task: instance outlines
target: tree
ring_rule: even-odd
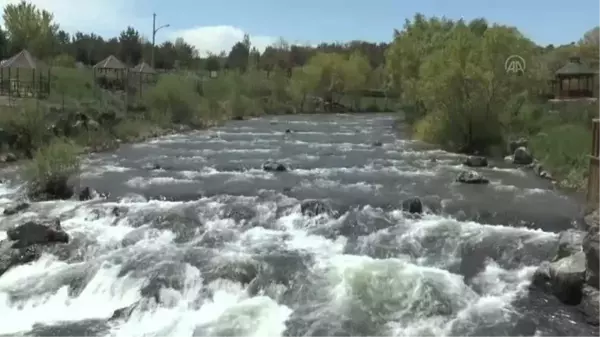
[[[259,65],[262,70],[266,71],[267,75],[267,79],[269,77],[271,72],[273,71],[277,64],[277,60],[278,56],[277,51],[273,46],[268,46],[265,50],[261,56],[259,61]]]
[[[256,47],[252,47],[249,54],[248,65],[249,68],[254,70],[259,69],[260,63],[260,57],[261,57],[260,53]]]
[[[233,46],[227,57],[227,67],[230,69],[236,69],[244,72],[247,70],[250,51],[250,43],[246,34],[244,41],[238,42]]]
[[[485,152],[490,146],[502,143],[502,135],[508,130],[519,112],[510,109],[512,98],[534,88],[541,83],[537,63],[533,62],[536,46],[512,27],[498,26],[487,28],[483,33],[459,20],[444,37],[436,50],[422,60],[419,76],[416,82],[416,93],[421,99],[426,115],[417,125],[417,134],[423,139],[445,145],[452,150],[468,152]],[[519,75],[508,73],[504,68],[507,55],[518,55],[529,61],[527,71]]]
[[[600,43],[600,26],[596,26],[590,30],[585,33],[581,41],[580,40],[580,44],[597,45]]]
[[[142,56],[142,50],[141,39],[138,31],[133,28],[130,26],[120,33],[119,42],[120,46],[119,53],[119,58],[127,63],[131,65],[136,65],[140,63]]]
[[[9,4],[5,6],[3,15],[4,25],[11,43],[11,48],[10,53],[14,54],[23,49],[27,49],[39,58],[47,58],[52,56],[56,42],[56,34],[58,30],[58,25],[53,22],[53,15],[45,10],[40,10],[34,5],[25,1],[15,4]]]
[[[368,60],[360,51],[356,51],[349,57],[347,61],[342,64],[342,76],[344,84],[344,89],[353,99],[354,107],[356,110],[359,106],[361,97],[363,96],[365,88],[367,90],[367,83],[369,79],[369,73],[372,71]]]
[[[205,65],[205,70],[209,71],[210,72],[216,72],[220,70],[221,66],[220,60],[219,60],[218,56],[214,55],[210,55],[206,60]]]

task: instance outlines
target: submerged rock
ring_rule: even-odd
[[[312,200],[306,200],[301,203],[301,214],[309,216],[317,216],[321,214],[326,214],[331,216],[335,214],[331,207],[328,203],[324,201],[311,199]]]
[[[270,161],[263,163],[263,170],[269,172],[284,172],[288,171],[288,169],[284,164]]]
[[[30,204],[28,203],[22,202],[24,203],[20,203],[15,206],[7,208],[3,211],[3,214],[6,216],[13,215],[28,209],[30,206]]]
[[[478,156],[469,156],[463,163],[463,165],[470,167],[486,167],[488,166],[488,162],[486,157]]]
[[[413,197],[408,199],[407,199],[402,202],[402,207],[403,211],[413,214],[421,214],[423,211],[423,205],[421,201],[418,197]]]
[[[490,181],[479,173],[478,172],[469,170],[470,171],[464,171],[460,172],[456,179],[457,182],[469,184],[488,184],[489,182]]]
[[[137,302],[133,304],[119,309],[115,310],[112,315],[109,319],[109,321],[118,320],[124,320],[128,319],[136,308],[138,307],[139,303]]]
[[[256,211],[250,207],[245,205],[233,204],[228,204],[223,211],[223,218],[229,218],[233,219],[237,224],[242,222],[249,221],[256,216]]]

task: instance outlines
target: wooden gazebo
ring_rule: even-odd
[[[93,72],[95,81],[100,87],[111,90],[124,90],[126,86],[126,81],[128,68],[118,59],[113,55],[109,55],[108,57],[94,65]]]
[[[25,98],[30,97],[41,98],[49,96],[50,91],[50,69],[46,65],[35,58],[27,50],[23,50],[7,60],[0,62],[0,95],[4,95]]]
[[[143,82],[147,83],[151,83],[155,82],[157,72],[149,65],[145,62],[143,62],[132,68],[132,70],[131,71],[140,77],[140,81]]]
[[[555,72],[555,79],[552,83],[556,98],[560,99],[579,98],[590,98],[594,97],[596,71],[581,62],[580,58],[576,56],[570,58],[568,63]]]

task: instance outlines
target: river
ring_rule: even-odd
[[[324,336],[371,335],[416,336],[597,335],[599,330],[584,323],[580,313],[549,296],[527,289],[533,273],[541,261],[553,258],[559,231],[574,227],[580,220],[578,202],[553,190],[551,184],[527,171],[497,161],[488,167],[477,169],[491,180],[490,185],[463,185],[453,182],[461,168],[462,157],[410,140],[393,126],[394,115],[339,115],[281,116],[229,122],[224,126],[194,133],[168,136],[141,144],[125,145],[113,152],[92,155],[85,162],[80,184],[111,194],[106,200],[36,202],[25,213],[0,219],[0,236],[5,236],[6,229],[29,218],[59,217],[71,240],[60,256],[43,255],[38,261],[13,268],[0,277],[0,335],[199,336]],[[340,215],[311,217],[300,214],[300,201],[307,199],[326,199]],[[418,216],[401,213],[402,200],[416,196],[425,204],[425,214]],[[17,181],[0,186],[0,207],[8,204],[22,192]],[[269,159],[288,164],[290,172],[264,172],[260,166]],[[115,310],[135,304],[129,315],[110,319]]]

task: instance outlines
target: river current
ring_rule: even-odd
[[[281,116],[229,122],[218,128],[156,139],[142,144],[126,145],[114,152],[91,155],[85,162],[80,184],[111,194],[106,199],[36,202],[23,214],[0,218],[0,239],[6,236],[6,229],[30,219],[59,218],[72,240],[59,255],[43,255],[38,261],[10,269],[0,277],[0,335],[199,336],[334,336],[360,335],[413,336],[597,335],[599,330],[586,324],[578,311],[527,287],[537,266],[555,254],[558,232],[578,225],[580,218],[579,204],[530,172],[498,161],[478,170],[491,180],[490,185],[463,185],[454,182],[464,158],[412,140],[394,127],[394,115],[339,115]],[[326,200],[339,215],[309,217],[300,213],[300,202],[309,199]],[[0,208],[10,204],[23,193],[18,179],[0,185]],[[423,216],[402,213],[402,200],[418,196],[426,207]],[[268,159],[289,165],[289,172],[264,172],[261,166]],[[116,309],[133,308],[128,314],[111,319]]]

